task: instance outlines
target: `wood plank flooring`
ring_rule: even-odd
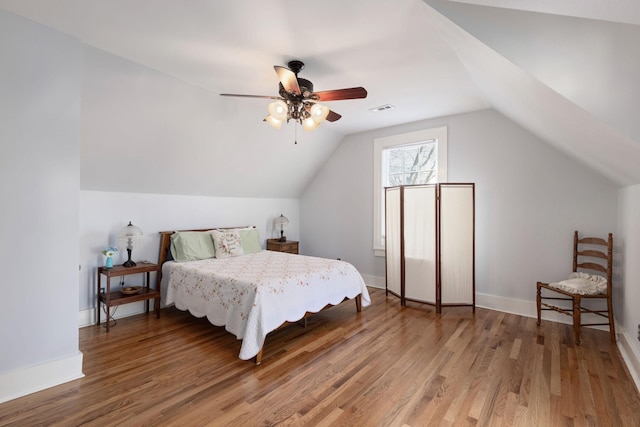
[[[163,309],[159,320],[152,315],[139,315],[119,320],[108,335],[102,327],[93,326],[80,329],[80,349],[84,355],[84,378],[18,399],[0,405],[0,425],[31,426],[179,426],[266,426],[270,425],[351,426],[640,426],[640,397],[615,346],[610,345],[608,333],[584,328],[583,346],[575,347],[570,325],[547,322],[536,328],[535,319],[482,309],[473,314],[469,307],[444,308],[442,315],[436,315],[432,307],[415,304],[401,309],[398,299],[371,288],[373,304],[357,315],[354,302],[347,302],[310,317],[306,329],[293,324],[269,335],[260,367],[237,358],[241,342],[221,328],[173,308]]]

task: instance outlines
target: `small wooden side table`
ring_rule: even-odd
[[[292,241],[288,240],[282,243],[279,239],[267,239],[267,250],[283,252],[294,254],[299,254],[299,241]]]
[[[160,266],[154,263],[138,262],[136,266],[130,267],[124,267],[121,265],[117,265],[111,268],[101,267],[97,269],[97,326],[101,323],[100,317],[101,303],[105,305],[106,309],[106,332],[109,332],[110,308],[117,305],[141,301],[146,301],[146,313],[149,313],[149,300],[154,298],[154,309],[158,319],[160,315],[160,303],[161,293],[160,288],[154,289],[150,287],[150,272],[160,272]],[[111,291],[111,278],[143,273],[146,273],[144,284],[138,293],[134,294],[125,294],[119,291]],[[105,292],[101,292],[102,287],[101,282],[102,275],[106,276],[106,285]]]

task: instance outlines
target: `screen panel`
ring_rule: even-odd
[[[441,304],[474,304],[474,184],[441,184],[440,189],[440,261],[441,283]]]
[[[407,299],[435,304],[436,298],[436,185],[421,185],[419,186],[405,186],[404,191],[404,230],[405,252],[405,295]]]
[[[400,246],[401,240],[401,226],[400,221],[401,217],[400,196],[400,187],[385,188],[385,234],[386,280],[386,288],[399,296],[401,295],[401,250]]]

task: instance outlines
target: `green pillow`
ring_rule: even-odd
[[[244,254],[259,252],[263,250],[260,244],[258,231],[255,227],[250,229],[239,229],[240,233],[241,245],[243,249]]]
[[[175,232],[171,237],[171,253],[174,260],[178,262],[190,261],[206,259],[215,257],[215,253],[212,235],[208,232]]]

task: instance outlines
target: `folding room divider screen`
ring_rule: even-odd
[[[400,298],[403,306],[408,301],[412,301],[434,305],[438,314],[443,306],[465,305],[475,307],[475,183],[442,183],[440,184],[399,186],[385,188],[385,241],[386,263],[386,291]]]

